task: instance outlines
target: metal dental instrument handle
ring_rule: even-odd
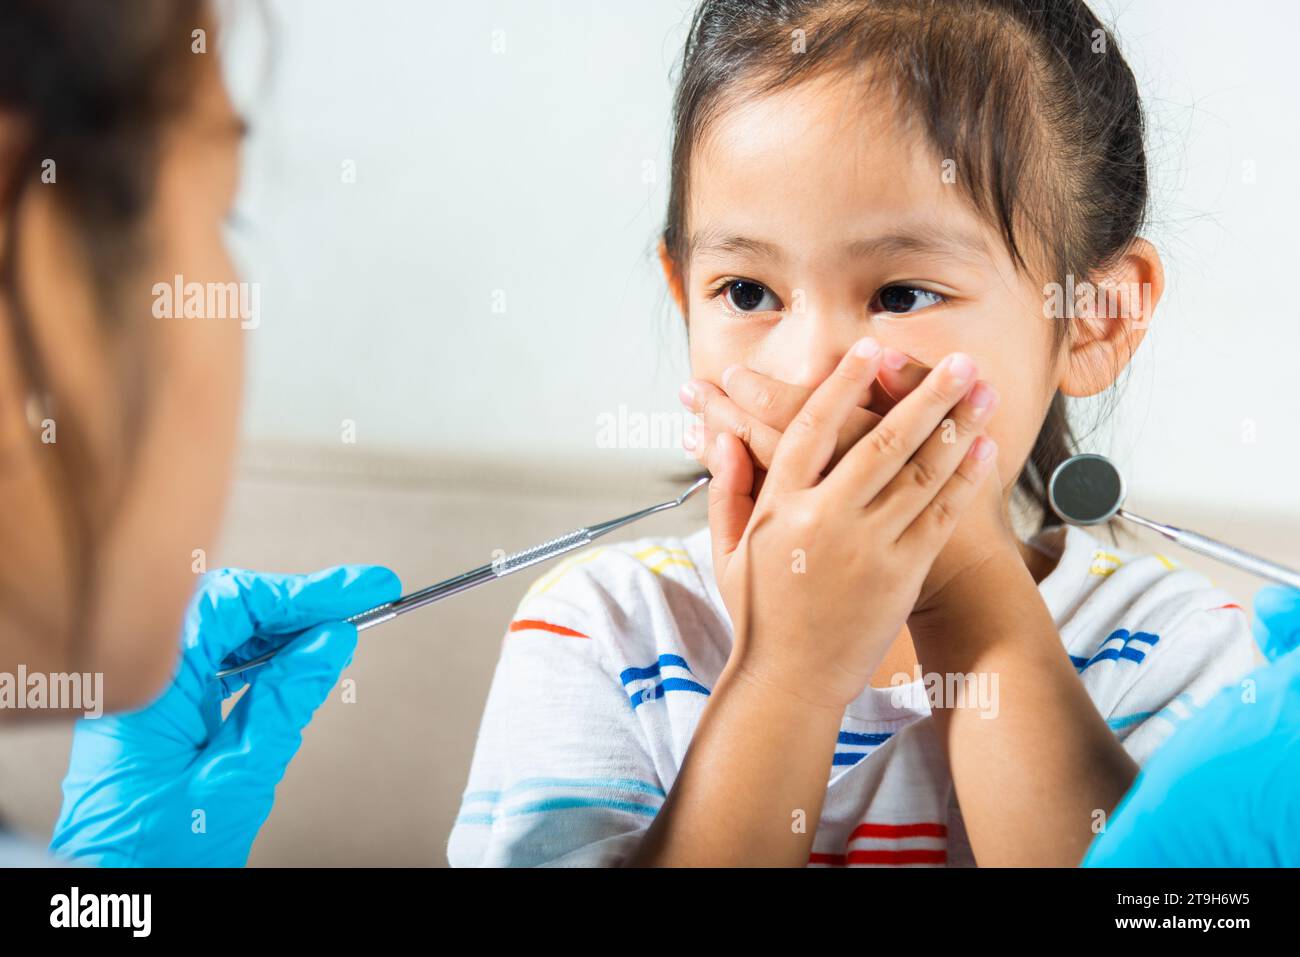
[[[1300,590],[1300,572],[1197,533],[1150,520],[1121,509],[1115,513],[1120,517],[1153,530],[1181,546],[1262,577]]]
[[[498,558],[492,562],[402,597],[395,601],[377,606],[346,619],[348,623],[354,624],[359,632],[391,620],[408,612],[586,546],[602,536],[654,514],[679,507],[710,482],[705,476],[695,482],[676,498],[618,518],[581,528],[528,549]],[[282,645],[244,663],[217,671],[213,677],[220,679],[251,670],[268,662],[282,650]]]
[[[1197,533],[1143,518],[1121,508],[1126,494],[1126,486],[1122,475],[1108,459],[1101,455],[1086,453],[1073,456],[1056,467],[1048,481],[1048,500],[1053,511],[1064,521],[1080,525],[1091,525],[1103,523],[1116,516],[1153,530],[1177,544],[1248,572],[1296,588],[1300,588],[1300,572]]]

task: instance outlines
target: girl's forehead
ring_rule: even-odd
[[[912,217],[884,223],[863,223],[855,231],[847,220],[842,233],[825,234],[814,250],[817,257],[844,260],[920,257],[973,268],[997,266],[996,256],[985,236],[947,223],[923,217]],[[776,264],[801,258],[809,250],[787,231],[777,238],[762,238],[772,233],[771,222],[711,221],[690,236],[690,255],[694,258],[712,257],[721,259],[739,255]]]
[[[808,82],[766,94],[730,97],[714,116],[698,142],[690,161],[687,224],[692,252],[718,247],[738,238],[784,245],[854,247],[860,255],[869,244],[920,245],[928,242],[954,255],[990,257],[998,247],[993,229],[977,215],[956,180],[955,170],[878,94],[848,80]]]

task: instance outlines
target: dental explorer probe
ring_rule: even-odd
[[[709,477],[701,477],[675,498],[621,517],[578,529],[525,550],[497,558],[492,562],[389,602],[364,611],[347,619],[360,632],[393,619],[408,612],[586,546],[602,536],[654,514],[676,508],[682,505],[709,482]],[[217,671],[213,677],[220,679],[245,672],[265,664],[282,651],[282,645],[246,662]]]

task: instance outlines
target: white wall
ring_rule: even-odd
[[[256,229],[235,243],[250,279],[262,283],[262,326],[253,333],[246,435],[257,442],[339,445],[342,420],[355,420],[359,447],[435,456],[487,454],[539,464],[560,458],[607,463],[646,455],[670,467],[685,461],[681,453],[598,450],[596,417],[619,410],[677,416],[676,388],[686,373],[684,339],[667,307],[653,252],[665,202],[671,73],[691,6],[686,0],[499,0],[469,4],[394,0],[267,0],[274,27],[269,78],[258,73],[266,48],[246,42],[258,18],[243,9],[229,71],[254,121],[242,205]],[[1299,8],[1282,0],[1225,5],[1217,0],[1137,0],[1103,4],[1142,83],[1151,117],[1157,191],[1152,236],[1165,254],[1170,288],[1118,410],[1116,441],[1093,443],[1126,464],[1135,503],[1158,498],[1269,506],[1300,514],[1294,362],[1300,349],[1300,312],[1291,288],[1298,211],[1295,36],[1300,35]],[[493,313],[494,290],[505,292],[506,312]],[[355,161],[356,183],[341,182],[347,160]]]

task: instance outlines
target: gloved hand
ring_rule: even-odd
[[[340,620],[400,596],[400,582],[391,571],[379,567],[345,566],[304,576],[262,574],[227,569],[204,576],[186,613],[182,633],[182,653],[173,682],[157,701],[139,711],[77,721],[68,773],[63,783],[64,801],[50,850],[86,863],[108,866],[242,866],[273,804],[274,790],[301,744],[301,732],[352,659],[358,632]],[[211,676],[225,664],[247,661],[306,628],[275,659],[243,675],[217,680]],[[250,686],[223,722],[222,702],[246,683]]]
[[[1256,594],[1254,630],[1257,642],[1273,663],[1252,673],[1254,701],[1243,700],[1245,685],[1233,685],[1220,692],[1152,757],[1083,860],[1083,866],[1132,867],[1300,866],[1300,650],[1300,591],[1271,585]]]
[[[1300,590],[1274,585],[1260,589],[1254,598],[1254,636],[1262,651],[1270,661],[1275,661],[1300,646]]]

